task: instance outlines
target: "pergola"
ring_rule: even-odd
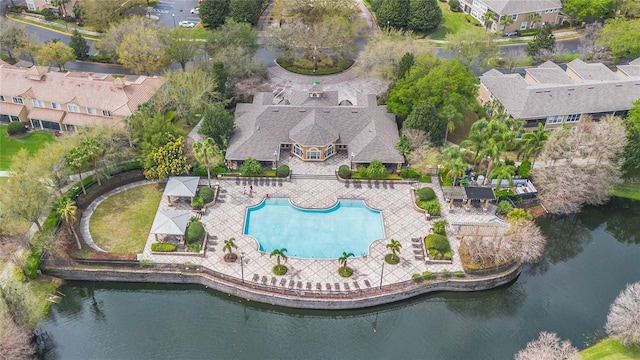
[[[171,197],[187,197],[192,200],[196,195],[197,190],[200,178],[196,177],[180,176],[182,177],[170,177],[167,183],[164,191],[162,196],[167,196],[167,200],[170,205],[171,203]]]
[[[451,187],[442,187],[443,195],[449,202],[450,208],[453,208],[453,200],[466,200],[466,210],[471,210],[471,200],[484,200],[483,210],[486,211],[488,207],[488,202],[491,200],[495,200],[495,196],[492,188],[488,187],[472,186],[455,186]]]
[[[158,211],[151,227],[151,233],[155,235],[156,242],[158,242],[158,235],[171,235],[180,237],[180,242],[183,243],[187,225],[191,216],[189,211]]]

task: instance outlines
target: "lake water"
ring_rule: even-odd
[[[616,200],[604,207],[586,209],[578,216],[540,219],[539,223],[549,238],[547,253],[539,264],[527,267],[516,281],[498,289],[475,293],[437,293],[382,307],[355,311],[306,311],[280,308],[249,302],[199,287],[189,286],[72,282],[60,290],[67,296],[54,307],[38,329],[42,359],[303,359],[310,358],[381,359],[412,358],[435,359],[509,359],[543,330],[555,332],[581,349],[589,342],[604,335],[603,328],[610,304],[628,283],[640,281],[640,203]]]

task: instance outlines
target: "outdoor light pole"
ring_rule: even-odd
[[[382,264],[381,274],[380,281],[380,285],[379,287],[381,290],[382,286],[384,271],[385,259],[383,256],[382,261],[383,259]]]
[[[175,21],[175,13],[172,14],[173,22],[173,28],[177,27],[176,26]]]
[[[350,157],[350,170],[353,170],[353,160],[355,155],[354,152],[351,152]]]
[[[243,252],[240,253],[241,259],[241,280],[243,284],[244,282],[244,273],[243,269],[244,257],[245,253]]]
[[[277,172],[277,167],[278,155],[278,151],[276,150],[273,155],[274,155],[274,167]]]

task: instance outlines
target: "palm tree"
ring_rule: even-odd
[[[515,166],[511,165],[505,165],[501,163],[493,169],[489,175],[489,180],[497,179],[497,189],[500,189],[501,185],[503,179],[507,179],[512,186],[513,180],[512,176],[515,172]]]
[[[102,143],[95,138],[91,138],[87,137],[81,141],[80,146],[84,152],[87,160],[91,162],[94,172],[96,171],[97,161],[102,155],[104,151]],[[95,177],[97,180],[99,186],[101,186],[100,178],[96,173]]]
[[[505,28],[513,23],[514,20],[513,19],[512,15],[508,14],[501,16],[499,21],[500,25],[504,26]]]
[[[536,12],[535,12],[528,15],[527,20],[531,23],[530,28],[534,28],[536,23],[540,22],[542,18],[541,14]]]
[[[464,115],[457,110],[453,105],[449,104],[444,106],[440,112],[440,116],[447,120],[447,125],[445,131],[444,143],[446,144],[449,132],[453,132],[460,125],[464,124]]]
[[[444,155],[445,158],[443,162],[443,166],[448,170],[447,177],[453,177],[453,186],[457,182],[457,178],[464,175],[465,172],[468,167],[468,159],[466,153],[458,147],[452,147],[445,148]]]
[[[349,253],[343,252],[343,254],[338,260],[341,265],[344,273],[345,272],[347,271],[347,260],[349,257],[353,257],[356,256],[352,253]]]
[[[201,142],[195,142],[193,145],[193,149],[194,155],[198,161],[206,166],[208,177],[208,184],[211,188],[211,180],[210,169],[212,166],[216,166],[219,162],[219,152],[214,140],[212,138],[208,138]]]
[[[538,128],[534,131],[525,133],[522,137],[520,149],[518,153],[518,160],[522,156],[525,160],[529,160],[530,157],[533,156],[532,167],[536,160],[538,155],[542,150],[550,134],[550,130],[544,129],[543,123],[538,123]]]
[[[460,143],[460,147],[467,149],[465,150],[473,151],[472,161],[474,162],[474,165],[478,166],[481,160],[480,153],[484,148],[490,136],[488,129],[489,122],[484,118],[477,121],[471,126],[468,138]]]
[[[83,181],[82,176],[82,172],[87,164],[88,159],[86,154],[82,148],[74,148],[69,151],[65,156],[65,161],[68,166],[75,171],[76,171],[79,176],[82,189],[83,192],[86,196],[86,190]]]
[[[79,249],[81,249],[81,244],[78,237],[73,228],[73,224],[76,220],[76,212],[77,208],[73,201],[68,197],[64,196],[59,198],[54,206],[55,211],[59,215],[61,220],[66,224],[70,235],[75,237],[77,244]]]
[[[276,256],[277,264],[277,266],[281,266],[281,259],[283,259],[286,263],[287,259],[287,256],[284,254],[288,251],[287,250],[286,248],[282,248],[280,249],[275,249],[270,253],[270,257]]]
[[[225,260],[229,258],[229,262],[234,262],[237,257],[238,256],[234,256],[233,249],[237,249],[238,247],[235,243],[235,239],[234,237],[224,240],[224,245],[222,249],[223,252],[227,251],[229,253],[224,256]]]
[[[482,20],[484,24],[485,30],[485,34],[490,27],[491,27],[494,22],[496,18],[496,14],[492,12],[488,11],[486,11],[482,16]]]
[[[397,254],[398,253],[399,253],[402,247],[401,243],[397,240],[393,239],[391,239],[389,244],[386,245],[386,246],[392,253],[392,259],[394,260],[398,259]]]

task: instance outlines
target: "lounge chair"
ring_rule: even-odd
[[[307,282],[306,285],[306,289],[310,291],[312,289],[312,285],[311,282]]]
[[[285,285],[286,287],[286,280],[285,278],[281,278],[280,282],[280,286],[284,287]]]
[[[297,287],[298,289],[302,289],[303,287],[303,283],[302,281],[298,281],[297,283]]]
[[[334,282],[334,288],[336,291],[340,291],[340,284],[336,282],[335,284]]]
[[[272,277],[271,280],[271,286],[275,286],[277,282],[277,278],[276,277]]]
[[[252,277],[252,281],[257,282],[259,281],[260,277],[258,274],[254,274],[253,279]]]
[[[268,279],[267,276],[262,276],[262,277],[261,281],[263,285],[266,285]]]
[[[318,291],[322,291],[322,285],[320,283],[316,283],[316,288]]]
[[[293,288],[295,284],[295,282],[292,278],[289,282],[288,288],[290,289],[294,289]]]
[[[331,288],[331,284],[330,283],[326,283],[325,285],[327,290],[329,290],[330,292]]]
[[[346,291],[350,291],[350,287],[348,283],[344,282],[346,283],[343,283],[343,285]]]
[[[370,281],[369,283],[368,279],[365,279],[364,282],[367,287],[370,288],[371,286]]]

